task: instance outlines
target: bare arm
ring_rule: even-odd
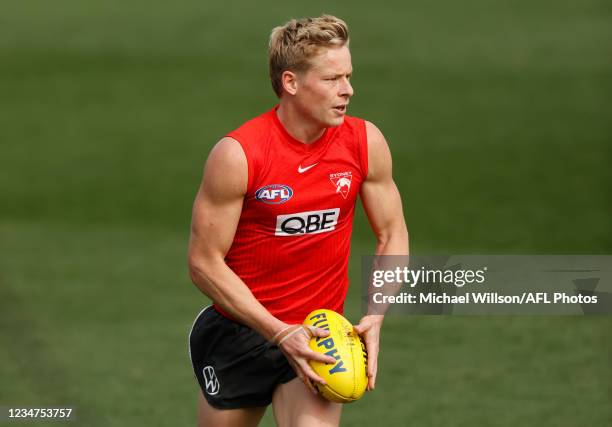
[[[392,176],[392,164],[391,155],[385,139],[381,132],[372,123],[366,122],[366,127],[368,142],[368,175],[362,186],[360,195],[368,219],[377,240],[376,255],[408,255],[408,233],[403,214],[401,198]],[[375,386],[379,345],[380,330],[384,315],[365,315],[354,329],[363,336],[368,353],[368,389],[373,390]]]
[[[279,342],[283,335],[276,335],[282,331],[290,332],[289,326],[269,313],[266,309],[254,296],[246,284],[225,264],[225,257],[233,241],[241,213],[243,201],[247,189],[248,169],[246,157],[239,143],[231,138],[223,138],[212,150],[206,162],[202,183],[194,202],[188,255],[190,276],[195,285],[205,294],[237,320],[258,332],[268,341]],[[288,339],[284,340],[281,348],[300,377],[311,390],[315,392],[309,380],[324,382],[308,365],[307,360],[312,359],[334,363],[335,359],[314,352],[308,348],[308,338],[303,334],[294,334]],[[308,331],[316,336],[327,336],[328,332],[320,328]]]
[[[392,161],[390,152],[385,139],[381,132],[372,124],[366,121],[366,126],[368,138],[368,175],[361,189],[361,197],[365,211],[373,231],[377,239],[376,255],[408,255],[408,233],[403,214],[402,203],[400,195],[392,176]]]
[[[248,173],[246,156],[238,142],[230,138],[223,138],[212,150],[206,162],[203,179],[193,207],[188,259],[191,279],[200,290],[240,322],[252,328],[269,340],[285,324],[272,316],[255,298],[244,282],[227,266],[224,259],[232,243],[241,213],[243,200],[246,190]]]

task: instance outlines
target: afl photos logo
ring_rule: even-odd
[[[255,197],[257,200],[267,204],[281,204],[287,201],[291,198],[293,194],[293,190],[289,186],[280,184],[272,184],[263,187],[257,190],[255,194]]]
[[[334,173],[329,175],[331,182],[336,188],[336,193],[342,195],[344,199],[346,199],[350,190],[352,180],[352,176],[351,172],[341,172],[339,173]]]
[[[207,366],[203,368],[203,376],[205,384],[205,390],[207,394],[211,395],[215,395],[219,392],[220,386],[218,379],[212,366]]]

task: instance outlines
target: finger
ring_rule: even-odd
[[[378,348],[377,348],[368,356],[367,363],[367,368],[368,384],[367,388],[371,391],[374,390],[375,386],[377,372],[377,368]]]
[[[376,384],[377,374],[377,361],[375,361],[374,366],[373,373],[371,377],[370,376],[371,386],[371,390],[374,390]]]
[[[317,389],[315,387],[308,377],[304,376],[300,379],[302,379],[302,381],[305,385],[313,394],[317,395],[318,393]]]
[[[312,351],[309,351],[304,353],[304,357],[308,359],[327,364],[336,364],[337,360],[333,357],[331,356],[327,356],[323,354]]]
[[[376,383],[376,372],[373,376],[368,379],[368,389],[369,391],[373,391],[375,389]]]
[[[306,375],[301,368],[298,363],[294,362],[293,360],[289,360],[289,362],[297,376],[303,383],[306,387],[309,390],[314,394],[319,394],[310,380]]]
[[[312,382],[303,372],[299,371],[298,377],[299,377],[309,391],[310,390],[313,394],[317,394],[317,391],[314,386]]]
[[[367,388],[369,391],[373,391],[375,389],[377,373],[377,370],[376,363],[374,369],[370,372],[368,374],[368,383]]]
[[[318,328],[312,326],[306,325],[306,327],[310,333],[312,338],[313,337],[326,337],[329,335],[329,331],[324,329]]]
[[[318,383],[325,385],[326,383],[324,379],[315,373],[305,359],[303,359],[298,362],[297,363],[302,372],[311,380]]]
[[[369,351],[368,350],[367,367],[367,373],[368,377],[375,375],[377,366],[378,349],[376,348]]]
[[[313,394],[318,395],[318,391],[316,387],[315,388],[314,380],[307,375],[306,373],[300,370],[300,374],[299,376],[302,381],[305,385]],[[313,376],[318,377],[316,374]],[[322,378],[321,381],[323,381]]]
[[[363,334],[366,330],[366,328],[364,325],[358,324],[360,325],[354,325],[353,328],[355,332],[359,335]]]

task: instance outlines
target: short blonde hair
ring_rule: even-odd
[[[282,82],[281,78],[284,71],[307,71],[310,66],[309,59],[316,55],[321,47],[341,47],[348,44],[349,40],[348,27],[344,21],[334,16],[328,15],[321,15],[321,17],[292,19],[283,26],[276,27],[272,31],[269,44],[269,73],[273,89],[279,98],[282,93]]]

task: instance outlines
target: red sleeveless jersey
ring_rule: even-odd
[[[364,120],[346,116],[342,125],[326,129],[318,140],[307,145],[292,137],[285,129],[277,117],[275,108],[247,122],[227,135],[240,143],[246,155],[248,166],[248,186],[233,243],[225,258],[227,265],[244,281],[256,298],[274,316],[287,323],[301,323],[310,311],[320,308],[330,309],[341,313],[348,286],[348,262],[355,203],[362,183],[367,175],[367,144]],[[216,306],[221,313],[228,315]]]

